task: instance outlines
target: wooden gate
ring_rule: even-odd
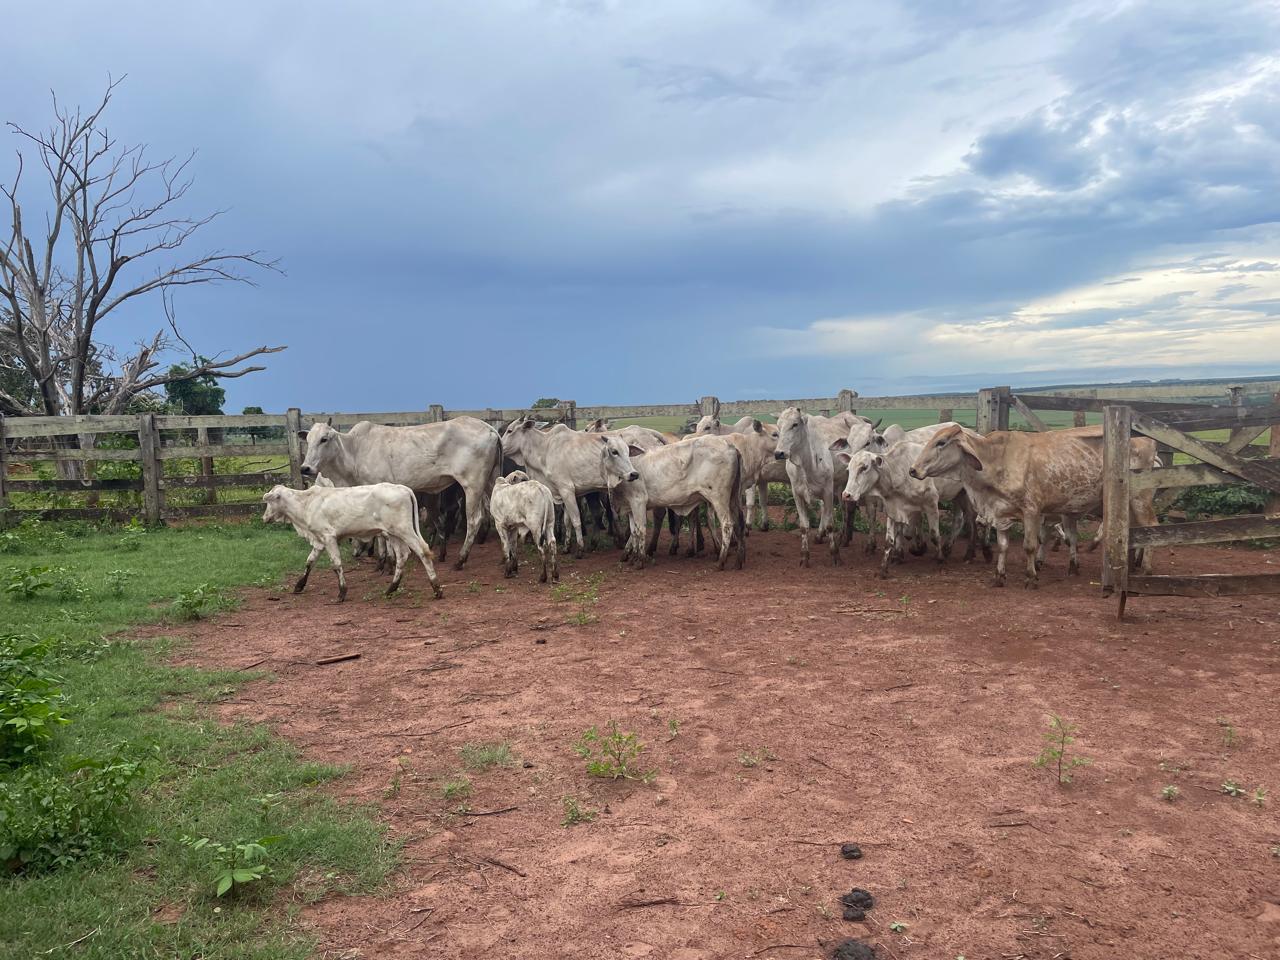
[[[1280,536],[1280,402],[1265,406],[1198,406],[1152,413],[1140,412],[1128,405],[1104,406],[1104,505],[1103,532],[1105,552],[1102,575],[1103,596],[1119,593],[1118,616],[1123,617],[1128,595],[1220,596],[1250,594],[1280,594],[1280,573],[1205,574],[1176,576],[1131,574],[1129,553],[1137,548],[1227,542]],[[1131,496],[1153,489],[1235,484],[1243,482],[1255,484],[1271,492],[1264,514],[1146,527],[1131,527],[1128,507]],[[1163,447],[1192,457],[1197,463],[1142,470],[1130,469],[1129,440],[1135,433],[1152,438]],[[1241,453],[1268,428],[1272,429],[1270,457],[1246,459]],[[1194,432],[1229,428],[1231,437],[1224,443],[1214,443],[1189,435]]]

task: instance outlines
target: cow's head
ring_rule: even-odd
[[[974,451],[968,437],[961,426],[957,425],[938,432],[924,447],[909,472],[911,477],[921,480],[957,472],[964,466],[980,472],[983,467],[980,459]]]
[[[704,415],[697,423],[694,432],[697,435],[719,435],[721,425],[719,419],[710,415]]]
[[[283,506],[283,502],[289,492],[288,488],[282,485],[276,485],[261,497],[266,507],[262,519],[267,523],[284,521],[286,517]]]
[[[513,421],[502,434],[502,446],[504,454],[511,457],[519,462],[524,462],[524,443],[536,428],[536,422],[530,417],[521,417]]]
[[[512,472],[504,478],[499,478],[510,484],[516,484],[528,481],[531,478],[523,471],[517,470]]]
[[[627,481],[634,481],[640,477],[630,458],[643,456],[644,451],[615,436],[601,435],[599,439],[604,473],[606,478]]]
[[[777,421],[778,439],[775,454],[776,460],[785,460],[792,456],[806,440],[806,426],[809,416],[795,407],[788,407],[780,414]]]
[[[610,422],[602,418],[598,418],[587,425],[584,432],[595,433],[607,433],[610,429]]]
[[[305,477],[315,477],[322,471],[326,464],[330,463],[337,457],[341,434],[330,422],[322,423],[316,422],[307,432],[300,432],[300,437],[307,443],[307,452],[301,467],[301,474]]]
[[[769,443],[776,452],[777,445],[780,435],[778,428],[776,424],[769,424],[757,419],[753,419],[751,429],[752,435],[760,439]]]
[[[848,476],[842,499],[848,502],[860,502],[875,485],[884,462],[882,456],[869,450],[864,450],[851,455],[845,453],[837,454],[838,458],[848,466]]]

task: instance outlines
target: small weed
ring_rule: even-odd
[[[746,750],[739,751],[738,760],[743,767],[750,768],[754,768],[763,762],[776,760],[778,758],[767,748],[763,748],[754,753]]]
[[[1266,789],[1260,786],[1255,789],[1251,799],[1254,804],[1259,807],[1263,807],[1265,803],[1266,793]]]
[[[467,583],[466,589],[469,594],[477,594],[481,592],[481,586],[479,582],[475,580],[472,580]]]
[[[1072,775],[1070,771],[1079,766],[1087,765],[1091,762],[1089,758],[1082,756],[1069,756],[1068,747],[1075,742],[1076,727],[1064,721],[1058,715],[1050,715],[1050,729],[1042,735],[1047,744],[1032,764],[1037,767],[1047,767],[1055,769],[1058,783],[1064,785],[1072,782]]]
[[[401,790],[404,776],[409,770],[408,762],[403,757],[398,759],[397,767],[383,793],[384,799],[390,799],[398,796]]]
[[[1167,785],[1161,789],[1161,798],[1167,802],[1173,803],[1181,793],[1176,785]]]
[[[179,841],[194,851],[205,851],[214,861],[217,871],[214,877],[214,889],[216,897],[221,897],[230,892],[237,892],[247,885],[261,880],[270,875],[271,869],[266,863],[268,848],[282,841],[282,836],[270,836],[257,839],[226,844],[203,837],[198,838],[183,836]]]
[[[578,823],[589,823],[595,820],[598,815],[596,811],[583,807],[575,796],[567,796],[562,799],[564,810],[564,816],[560,826],[567,828]]]
[[[34,752],[49,742],[58,726],[70,722],[62,712],[65,700],[61,687],[62,679],[52,673],[49,663],[52,652],[49,642],[32,636],[10,634],[0,636],[0,767],[19,764],[28,760]]]
[[[895,921],[889,924],[890,931],[898,934],[902,934],[906,932],[908,926],[904,923]]]
[[[674,718],[670,718],[667,725],[669,735],[668,740],[674,740],[679,735],[680,721]]]
[[[103,582],[108,594],[115,598],[123,597],[126,587],[133,577],[132,571],[121,569],[112,569],[105,574]]]
[[[1239,797],[1244,795],[1244,788],[1236,781],[1228,779],[1222,784],[1221,789],[1222,793],[1234,797]]]
[[[515,761],[509,744],[503,743],[473,744],[465,744],[459,751],[463,765],[469,770],[475,771],[484,770],[496,766],[509,766]]]
[[[472,789],[472,783],[464,777],[458,779],[450,780],[445,782],[442,787],[442,794],[445,801],[450,802],[457,800],[463,800],[470,796]]]
[[[583,580],[574,574],[552,589],[552,595],[558,601],[567,601],[571,600],[577,604],[578,608],[568,621],[581,625],[587,625],[596,619],[590,611],[592,607],[599,602],[599,587],[604,579],[604,572],[595,572]]]
[[[1223,744],[1225,748],[1229,749],[1236,745],[1239,738],[1236,730],[1232,724],[1227,719],[1221,718],[1217,718],[1216,723],[1223,728]]]
[[[722,890],[715,893],[714,898],[717,902],[724,902],[727,898],[727,893]]]
[[[219,598],[218,593],[210,587],[208,583],[203,583],[188,591],[179,593],[175,598],[172,604],[175,614],[179,620],[190,621],[199,620],[205,614],[209,607],[215,604]]]
[[[627,779],[650,783],[656,778],[656,771],[641,771],[638,765],[644,746],[634,733],[620,731],[616,720],[610,720],[604,732],[594,726],[584,732],[574,750],[586,760],[587,772],[593,776],[611,779]]]
[[[12,568],[4,578],[3,592],[15,600],[30,601],[38,597],[40,593],[54,587],[53,567],[44,565],[34,565],[25,569]]]

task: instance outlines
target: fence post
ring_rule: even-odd
[[[148,524],[158,524],[162,521],[163,501],[160,483],[162,472],[162,463],[158,458],[160,440],[154,414],[145,413],[140,415],[138,432],[143,486],[143,496],[144,518]]]
[[[285,429],[289,455],[290,479],[292,487],[301,488],[303,484],[301,470],[303,458],[301,431],[301,412],[299,408],[288,408],[286,412],[286,422]]]
[[[860,395],[857,392],[847,388],[839,391],[837,398],[837,408],[840,413],[851,413],[855,412],[854,400]]]
[[[7,443],[5,439],[5,417],[0,413],[0,527],[5,526],[5,515],[9,506],[7,498]]]
[[[1239,407],[1244,405],[1244,388],[1241,386],[1231,386],[1229,389],[1230,402],[1233,407]],[[1230,431],[1228,443],[1236,441],[1242,432],[1242,428],[1234,428]]]
[[[994,428],[994,389],[979,389],[976,416],[976,431],[984,435],[990,433]]]
[[[200,474],[207,482],[204,492],[204,503],[213,504],[217,502],[216,491],[211,481],[214,474],[214,461],[212,456],[200,456]],[[203,448],[209,444],[209,431],[206,426],[197,427],[197,444]]]
[[[556,405],[562,412],[562,422],[566,424],[570,429],[577,430],[576,401],[569,400],[567,401],[561,401]]]
[[[954,421],[954,411],[950,408],[942,408],[939,412],[939,416],[938,423],[944,423]]]
[[[1085,410],[1076,410],[1073,414],[1073,427],[1083,427],[1087,425],[1087,415]]]
[[[1268,457],[1280,459],[1280,422],[1273,422],[1270,431]],[[1264,515],[1268,517],[1280,517],[1280,494],[1272,494],[1264,508]],[[3,468],[3,442],[2,419],[0,419],[0,473]],[[1280,391],[1276,391],[1272,401],[1280,407]],[[0,478],[0,493],[4,482]],[[0,496],[0,509],[3,505],[3,500]]]
[[[1118,591],[1120,596],[1119,612],[1122,617],[1128,580],[1128,562],[1130,531],[1129,507],[1130,503],[1130,439],[1132,428],[1132,410],[1126,405],[1109,405],[1104,408],[1103,521],[1104,555],[1102,573],[1102,585],[1104,597]]]
[[[431,422],[443,422],[445,419],[443,406],[439,404],[430,404],[428,410]]]
[[[996,406],[995,411],[995,429],[1001,431],[1009,431],[1010,398],[1011,390],[1010,386],[1002,386],[994,389],[994,393]]]

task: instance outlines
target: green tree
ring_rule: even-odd
[[[558,406],[561,401],[556,398],[538,398],[532,405],[531,409],[537,409],[554,408]]]
[[[176,364],[169,368],[168,375],[175,378],[168,381],[164,386],[169,405],[176,412],[192,415],[223,414],[222,406],[225,400],[225,390],[219,386],[217,378],[210,373],[191,377],[191,368],[184,364]],[[210,362],[207,358],[201,357],[196,360],[203,366]]]

